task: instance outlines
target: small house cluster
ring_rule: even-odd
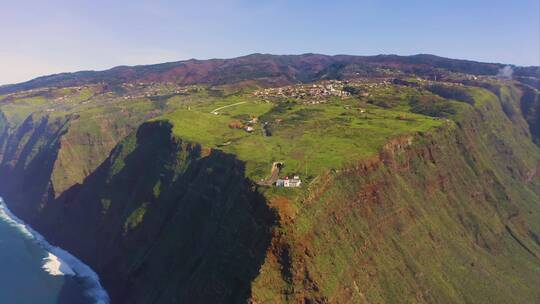
[[[174,83],[165,83],[149,82],[147,83],[141,82],[137,83],[123,83],[119,86],[125,91],[123,99],[128,100],[126,99],[146,98],[163,96],[182,95],[187,95],[193,92],[196,92],[200,90],[200,88],[196,86],[181,86]]]
[[[239,120],[236,119],[229,122],[228,127],[234,129],[242,129],[249,133],[251,133],[255,131],[254,125],[255,126],[258,122],[258,118],[253,116],[250,120],[243,122]]]
[[[345,98],[350,96],[349,92],[343,90],[344,86],[344,82],[335,80],[329,80],[331,81],[326,81],[316,84],[306,84],[282,87],[278,88],[269,88],[257,91],[253,93],[254,96],[267,99],[270,98],[292,98],[300,100],[305,100],[306,103],[320,103],[322,99],[334,96],[335,97]]]
[[[268,88],[256,91],[252,94],[257,97],[262,98],[268,101],[274,98],[292,98],[306,104],[317,104],[326,102],[327,98],[332,97],[339,97],[343,99],[356,95],[363,97],[369,97],[371,90],[387,87],[392,85],[392,78],[386,77],[380,78],[358,78],[344,81],[338,80],[331,80],[325,81],[315,84],[302,84],[276,88]]]
[[[283,179],[278,179],[276,182],[276,187],[296,188],[301,186],[302,181],[301,180],[299,176],[295,176],[291,179],[288,178],[290,177],[286,177]]]

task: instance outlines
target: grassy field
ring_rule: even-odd
[[[459,127],[430,132],[416,141],[419,146],[430,146],[430,161],[420,154],[398,160],[407,170],[400,170],[382,165],[372,171],[343,174],[328,174],[330,182],[314,183],[312,189],[324,189],[304,200],[285,200],[286,204],[278,205],[281,214],[289,215],[280,228],[281,242],[291,244],[286,249],[285,263],[279,261],[284,257],[270,255],[261,269],[261,274],[252,285],[255,299],[260,303],[291,302],[299,298],[323,299],[330,303],[535,303],[538,298],[537,285],[540,267],[536,253],[523,248],[538,248],[534,231],[538,231],[538,182],[522,183],[519,177],[508,175],[508,168],[535,168],[539,159],[538,151],[512,114],[512,106],[519,106],[519,95],[512,91],[512,87],[501,87],[503,97],[499,99],[491,92],[478,88],[467,88],[467,93],[474,97],[474,104],[447,100],[459,111],[450,118],[459,123]],[[510,231],[523,231],[520,242],[513,239]],[[283,193],[288,189],[274,189]]]
[[[306,104],[293,100],[281,99],[267,102],[241,90],[234,94],[218,88],[204,87],[194,87],[181,94],[175,94],[176,89],[158,86],[127,92],[121,90],[102,93],[102,88],[96,87],[52,89],[37,96],[25,95],[3,104],[1,109],[12,127],[18,125],[31,113],[40,113],[56,119],[76,113],[77,119],[71,121],[67,138],[71,138],[72,155],[80,155],[90,157],[78,150],[98,149],[99,154],[107,155],[105,150],[110,148],[133,127],[149,119],[167,120],[173,123],[175,134],[180,138],[234,154],[246,163],[246,175],[253,180],[258,181],[268,177],[273,162],[280,161],[286,163],[281,176],[299,174],[304,181],[309,181],[325,171],[342,167],[378,152],[383,144],[391,137],[425,131],[442,124],[443,120],[412,112],[411,101],[431,96],[429,92],[409,87],[388,86],[371,89],[371,98],[356,98],[342,99],[333,96],[318,104]],[[252,126],[253,132],[228,126],[235,123],[239,126]],[[264,136],[262,123],[266,123],[271,136]],[[103,142],[102,149],[92,143],[92,149],[88,149],[88,143]],[[421,105],[429,108],[431,99],[427,98]],[[73,174],[79,180],[85,176],[84,172]],[[93,167],[104,158],[98,157],[89,167]],[[248,124],[253,118],[259,118],[257,123]],[[219,115],[212,113],[218,108]]]
[[[25,119],[31,114],[38,110],[46,108],[49,101],[45,97],[39,96],[35,97],[19,99],[14,102],[1,106],[1,109],[10,123],[15,125],[21,123]]]
[[[104,226],[103,235],[125,248],[125,267],[134,273],[132,279],[144,285],[144,292],[163,284],[171,294],[180,288],[184,274],[202,265],[218,270],[209,261],[236,261],[222,273],[235,275],[219,281],[236,283],[236,276],[249,278],[255,303],[268,303],[305,301],[337,303],[392,303],[409,302],[432,303],[532,303],[538,296],[535,283],[538,279],[538,181],[523,182],[538,165],[538,150],[528,138],[527,124],[520,115],[520,90],[509,86],[498,91],[444,84],[431,89],[392,85],[373,87],[366,94],[346,99],[330,98],[316,105],[278,97],[268,102],[245,91],[198,86],[184,90],[171,85],[156,84],[133,87],[52,89],[39,95],[34,91],[0,98],[0,131],[9,123],[18,145],[13,149],[29,155],[22,163],[29,173],[38,172],[43,155],[54,156],[52,173],[23,181],[27,189],[42,183],[55,190],[55,195],[66,193],[83,196],[66,204],[47,204],[48,212],[56,212],[74,223],[60,221],[61,227],[75,227],[76,235]],[[409,152],[389,154],[395,162],[383,162],[369,170],[339,170],[377,154],[390,138],[418,133]],[[299,174],[306,185],[300,188],[254,187],[245,182],[244,174],[255,182],[268,177],[273,161],[285,163],[281,176]],[[164,127],[146,134],[140,124],[156,120],[172,122],[174,135],[186,141],[178,148]],[[196,150],[185,149],[188,141],[232,154],[246,164],[246,173],[233,158],[216,152],[201,160]],[[260,256],[246,276],[240,269],[255,254]],[[188,243],[211,234],[215,235],[196,250]],[[44,192],[33,191],[26,201],[39,203]],[[17,128],[33,112],[34,126]],[[37,127],[42,115],[48,117],[48,130]],[[260,239],[273,234],[269,247]],[[180,275],[177,281],[164,273],[168,271]],[[75,218],[71,214],[84,214],[85,221]],[[168,237],[151,237],[151,230]],[[186,264],[187,257],[195,257],[192,264]],[[271,136],[264,135],[263,123]],[[535,257],[525,249],[534,248]],[[173,272],[169,265],[180,265]],[[274,211],[279,221],[274,224]]]
[[[331,99],[326,103],[310,105],[289,101],[278,103],[268,103],[248,95],[233,95],[170,113],[157,119],[172,121],[174,134],[186,140],[200,143],[205,147],[216,148],[235,155],[247,164],[247,175],[255,181],[268,177],[273,161],[283,161],[285,165],[283,174],[288,175],[296,173],[308,179],[312,178],[329,169],[337,169],[346,164],[376,153],[388,139],[394,136],[419,132],[441,125],[443,121],[429,117],[408,112],[404,106],[394,109],[384,109],[375,105],[363,104],[356,99]],[[230,128],[229,124],[234,121],[245,123],[256,116],[260,121],[253,125],[254,131],[250,133],[242,129]],[[268,123],[271,136],[264,136],[262,126],[264,122]],[[211,113],[214,109],[237,103],[242,103],[219,111],[218,115]]]

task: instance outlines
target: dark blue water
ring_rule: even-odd
[[[93,273],[88,267],[65,252],[58,248],[51,246],[29,227],[26,227],[11,213],[0,200],[0,304],[50,304],[59,303],[74,304],[107,303],[108,301],[95,275],[85,275],[85,271]],[[51,251],[69,264],[64,262],[68,270],[61,274],[52,275],[43,268]],[[68,275],[72,270],[79,275]]]

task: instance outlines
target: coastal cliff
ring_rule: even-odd
[[[499,99],[486,92],[484,98],[477,98],[475,105],[462,112],[454,125],[429,132],[395,139],[388,142],[377,156],[336,172],[322,176],[309,193],[293,209],[281,208],[282,225],[274,238],[260,276],[254,282],[254,302],[263,303],[276,301],[298,303],[511,303],[529,303],[540,298],[536,285],[539,280],[540,245],[538,221],[540,214],[539,148],[533,144],[525,124],[515,124],[504,112]]]
[[[114,303],[165,303],[190,301],[194,303],[341,303],[349,301],[360,303],[406,302],[433,303],[484,303],[533,302],[540,297],[536,284],[540,279],[540,152],[538,145],[538,92],[531,88],[509,84],[494,90],[478,89],[471,104],[461,103],[458,112],[440,125],[426,131],[392,137],[374,155],[349,161],[342,167],[325,171],[294,195],[260,188],[246,175],[246,162],[233,154],[180,137],[173,131],[174,123],[162,120],[127,126],[99,150],[88,147],[85,153],[102,155],[83,170],[74,153],[66,153],[70,143],[66,135],[76,116],[58,118],[31,115],[14,130],[0,115],[0,176],[3,182],[0,190],[14,211],[53,242],[74,253],[98,272]],[[69,183],[55,177],[67,177],[69,172],[78,172]]]

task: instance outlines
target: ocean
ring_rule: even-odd
[[[94,303],[105,304],[110,303],[107,294],[100,284],[97,276],[89,267],[67,252],[57,247],[51,246],[41,235],[25,224],[14,215],[10,211],[0,197],[0,260],[2,264],[0,270],[0,304],[53,304],[57,303],[68,304],[87,304]]]

